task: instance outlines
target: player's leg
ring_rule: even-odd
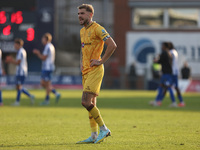
[[[176,75],[177,76],[173,76],[173,83],[175,87],[176,92],[180,103],[177,105],[180,107],[184,107],[185,105],[184,100],[183,102],[183,98],[178,85],[178,76]]]
[[[170,107],[177,107],[177,105],[173,91],[171,87],[168,87],[168,89],[172,103],[171,102]]]
[[[98,125],[93,117],[89,111],[89,118],[91,130],[91,136],[93,139],[97,139],[98,133]],[[97,106],[96,105],[96,97],[93,99],[92,100],[93,105]]]
[[[53,83],[49,82],[48,86],[49,86],[50,91],[56,96],[60,95],[52,85],[52,84]],[[52,81],[51,80],[52,78],[52,71],[46,71],[46,81]]]
[[[32,96],[28,90],[26,88],[22,87],[22,92],[29,97],[31,97]]]
[[[104,69],[103,65],[96,67],[93,71],[89,72],[86,79],[83,87],[82,104],[90,113],[93,117],[95,121],[96,121],[100,128],[100,130],[107,130],[107,127],[106,127],[102,118],[99,110],[96,105],[96,98],[100,91],[100,89],[104,73]]]
[[[41,79],[40,84],[44,89],[46,89],[45,80]]]
[[[163,98],[164,98],[167,90],[166,87],[165,88],[162,84],[158,87],[158,91],[157,95],[155,99],[155,101],[150,101],[150,105],[155,106],[161,106]]]
[[[161,103],[162,102],[165,96],[167,91],[167,87],[163,86],[163,92],[160,98]]]
[[[155,100],[157,101],[155,102],[161,101],[162,96],[165,89],[164,89],[162,85],[161,84],[158,88],[158,93]]]
[[[50,79],[49,81],[49,75],[48,71],[42,71],[40,85],[41,83],[41,86],[45,89],[46,93],[45,100],[40,104],[43,105],[48,105],[49,103],[50,96],[49,83]]]
[[[46,88],[46,84],[45,84],[47,73],[46,75],[46,71],[42,71],[41,74],[41,79],[40,84],[45,90]]]
[[[185,102],[184,104],[183,98],[181,94],[180,89],[177,87],[175,87],[176,92],[179,100],[179,102],[178,106],[181,107],[185,107]]]
[[[90,126],[92,131],[93,132],[91,133],[96,132],[96,130],[95,128],[97,124],[97,129],[98,131],[98,125],[94,119],[90,112],[88,112],[89,116]],[[82,141],[78,141],[77,144],[81,144],[94,143],[96,139],[96,137],[91,134],[92,135],[88,138]],[[82,84],[84,88],[85,82],[86,80],[88,75],[84,75],[83,77],[82,75]],[[97,104],[93,102],[94,106],[95,105]]]
[[[83,76],[83,90],[82,101],[82,105],[86,108],[100,128],[100,133],[97,138],[95,142],[93,141],[94,143],[98,143],[102,141],[108,136],[109,136],[111,132],[110,131],[106,126],[103,120],[99,110],[96,105],[96,98],[99,93],[103,77],[104,71],[103,65],[102,65],[98,67],[94,69],[94,70]],[[91,139],[91,137],[87,139],[85,140]],[[94,140],[93,138],[92,140]]]
[[[56,97],[56,103],[58,103],[60,99],[61,95],[58,91],[57,93],[57,90],[53,87],[51,81],[49,87],[50,88],[50,92],[52,92]]]
[[[49,97],[45,100],[49,101],[51,89],[50,84],[51,81],[43,81],[45,82],[46,90],[46,97]]]
[[[52,71],[43,71],[42,74],[42,83],[41,83],[46,90],[46,98],[45,100],[49,101],[49,96],[51,92],[56,96],[56,103],[58,102],[61,96],[61,94],[57,92],[55,88],[54,89],[51,82],[52,76]]]
[[[95,98],[96,100],[96,95],[92,93],[84,92],[83,93],[82,100],[82,104],[88,111],[92,116],[98,125],[99,125],[100,129],[100,133],[97,138],[95,142],[93,143],[98,143],[102,141],[108,136],[110,135],[110,131],[106,126],[101,115],[99,110],[92,102]]]
[[[92,106],[96,106],[96,98],[94,94],[91,94],[87,92],[83,92],[82,97],[82,105],[88,110],[90,123],[91,128],[92,132],[90,137],[85,140],[77,142],[77,144],[93,143],[96,141],[97,137],[98,124],[97,123],[94,116],[93,117],[94,113],[92,115],[91,112],[86,108],[89,108],[92,104]],[[96,117],[96,114],[95,115]]]
[[[171,105],[170,103],[170,107],[177,107],[177,104],[175,98],[174,93],[172,89],[173,82],[173,78],[172,75],[168,75],[167,78],[166,82],[167,81],[166,87],[167,85],[168,87],[168,89],[172,103]]]
[[[181,107],[185,107],[185,103],[184,103],[182,95],[180,91],[179,87],[175,87],[180,104],[179,102],[178,106]]]
[[[19,102],[20,102],[20,99],[22,90],[20,89],[22,89],[22,85],[21,84],[17,84],[19,85],[16,85],[17,95],[16,101]]]
[[[51,82],[51,78],[50,77],[48,81],[46,81],[45,85],[46,83],[46,92],[48,96],[51,92],[56,96],[56,102],[57,104],[61,96],[61,94],[56,91],[53,87]]]
[[[21,76],[16,76],[16,90],[17,92],[16,101],[11,105],[15,106],[19,106],[20,105],[21,91],[22,86],[21,86],[23,81],[22,80]]]
[[[57,96],[61,96],[60,95],[55,89],[53,89],[51,82],[51,80],[45,81],[46,83],[45,82],[46,88],[46,94],[49,95],[50,95],[51,92]]]
[[[173,91],[171,87],[168,87],[168,90],[170,94],[170,97],[172,101],[172,103],[176,102],[175,99]]]
[[[82,104],[88,111],[92,116],[96,122],[102,130],[107,130],[107,127],[106,127],[102,118],[99,110],[92,102],[95,98],[96,100],[96,95],[92,93],[84,92],[83,91],[82,100]]]
[[[48,105],[49,103],[50,95],[49,82],[51,81],[46,81],[42,79],[41,81],[41,85],[45,88],[46,93],[45,100],[40,104],[43,105]]]
[[[163,96],[164,88],[163,87],[164,83],[163,85],[165,78],[165,77],[166,76],[162,75],[160,80],[160,84],[158,88],[158,92],[156,97],[154,101],[150,101],[150,103],[149,104],[153,106],[160,106],[161,105],[161,101]]]
[[[95,142],[93,143],[98,143],[102,142],[105,138],[111,135],[111,132],[110,131],[106,126],[101,116],[100,112],[95,104],[96,104],[96,94],[95,97],[91,100],[95,102],[93,103],[94,107],[90,110],[90,113],[96,122],[99,126],[100,128],[100,132]],[[97,133],[98,132],[92,132],[92,136],[93,134],[95,138]],[[95,129],[96,131],[98,130],[96,129]],[[97,114],[98,111],[98,116]],[[89,108],[88,109],[89,111]]]
[[[20,105],[21,91],[22,88],[21,83],[19,77],[17,77],[18,79],[17,78],[18,82],[17,80],[18,83],[16,85],[17,94],[15,103],[11,104],[14,106],[19,106]]]
[[[30,94],[30,93],[27,89],[22,86],[21,88],[21,92],[28,96],[30,98],[32,105],[34,102],[34,97],[35,99],[34,95]],[[23,77],[22,75],[21,80],[23,80],[23,84],[24,82],[26,77],[24,75]]]

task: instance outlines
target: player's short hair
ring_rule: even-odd
[[[94,9],[92,5],[90,4],[83,4],[79,6],[78,9],[86,9],[86,11],[91,12],[94,16]]]
[[[49,42],[53,41],[52,40],[52,35],[50,33],[46,33],[42,36]]]
[[[170,50],[175,48],[174,47],[174,46],[172,42],[168,42],[168,45]]]
[[[169,42],[162,42],[162,44],[164,47],[169,49]]]
[[[14,41],[14,43],[19,44],[21,46],[25,45],[24,44],[24,41],[20,38],[16,38]]]

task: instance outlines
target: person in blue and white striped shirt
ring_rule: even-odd
[[[55,69],[55,48],[51,42],[52,40],[52,35],[49,33],[45,33],[42,38],[42,43],[45,47],[43,53],[40,53],[40,51],[36,49],[33,50],[33,53],[38,56],[38,58],[42,60],[42,67],[41,80],[41,84],[46,90],[46,96],[45,100],[40,104],[42,105],[48,105],[49,103],[50,96],[49,96],[51,91],[56,97],[56,104],[59,100],[61,95],[54,89],[51,83],[52,74]]]
[[[173,60],[172,58],[172,81],[174,86],[177,93],[178,98],[180,103],[177,105],[180,107],[185,107],[185,102],[184,104],[183,98],[181,92],[179,88],[178,81],[179,70],[178,61],[178,53],[176,49],[175,50],[174,46],[172,42],[169,42],[169,46],[170,52],[172,56]]]
[[[23,47],[24,41],[21,39],[15,39],[14,43],[14,47],[17,51],[16,59],[12,58],[14,57],[8,56],[6,58],[6,63],[11,63],[15,65],[16,65],[16,85],[17,93],[16,102],[12,104],[14,105],[12,106],[19,106],[20,104],[20,99],[21,93],[23,93],[29,97],[31,101],[32,105],[34,102],[34,96],[30,94],[28,90],[24,88],[23,87],[24,82],[26,77],[28,73],[27,62],[27,55],[25,49]]]

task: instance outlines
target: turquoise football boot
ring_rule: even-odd
[[[106,137],[111,136],[111,132],[108,128],[106,131],[100,130],[100,132],[95,142],[94,141],[95,145],[97,143],[103,142],[103,141]]]
[[[94,140],[91,136],[87,139],[82,141],[80,141],[75,144],[85,144],[94,143],[95,142],[95,138]]]

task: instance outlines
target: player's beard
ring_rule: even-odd
[[[80,22],[80,25],[86,25],[84,24],[88,25],[89,23],[88,19],[85,19],[83,23],[82,24],[80,20],[79,24]]]

